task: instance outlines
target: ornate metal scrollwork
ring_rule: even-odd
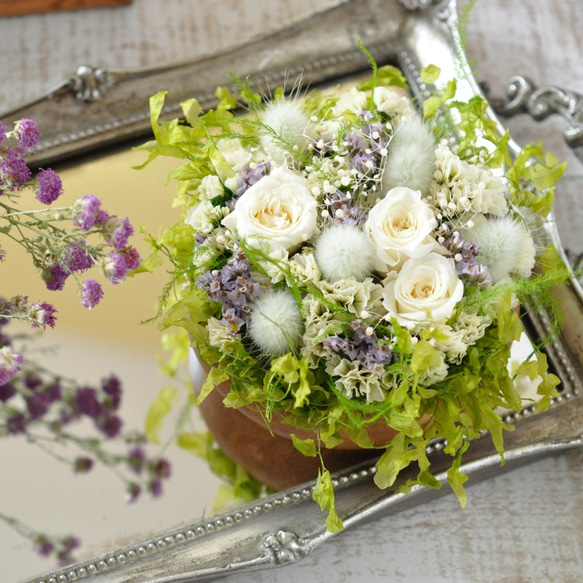
[[[96,68],[86,65],[80,65],[73,76],[69,80],[69,85],[74,93],[76,98],[82,101],[91,102],[98,100],[107,92],[109,86],[108,79],[108,72],[106,69]]]
[[[564,137],[568,145],[575,150],[576,155],[583,161],[583,95],[553,86],[538,88],[530,79],[520,76],[514,76],[508,81],[505,99],[492,99],[491,102],[496,112],[503,116],[509,117],[522,112],[529,114],[532,118],[538,121],[545,119],[553,114],[559,114],[571,124],[564,132]]]
[[[266,554],[270,559],[272,563],[279,565],[297,561],[307,556],[312,551],[312,546],[308,540],[299,537],[298,535],[290,531],[280,530],[266,537],[264,541],[264,546]]]

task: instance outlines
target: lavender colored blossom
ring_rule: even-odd
[[[123,219],[117,216],[110,216],[105,223],[103,229],[103,234],[106,241],[116,249],[121,249],[127,246],[129,237],[133,234],[134,230],[128,218]]]
[[[94,465],[94,461],[90,458],[84,457],[79,457],[74,460],[73,465],[73,469],[75,473],[83,474],[88,472],[92,469]]]
[[[452,253],[455,263],[457,274],[461,277],[463,276],[471,282],[477,284],[488,284],[492,283],[492,278],[487,266],[479,262],[479,258],[480,248],[475,241],[469,242],[462,237],[458,231],[455,231],[441,244]]]
[[[206,291],[211,299],[223,305],[222,322],[234,333],[238,333],[244,324],[247,316],[250,312],[253,301],[260,296],[260,285],[251,278],[249,261],[242,251],[238,250],[231,260],[220,270],[209,271],[197,279],[197,285]]]
[[[32,326],[39,328],[45,328],[47,326],[54,328],[56,321],[55,315],[57,311],[52,305],[45,302],[37,302],[31,304],[28,309],[28,316]]]
[[[163,494],[163,489],[161,480],[157,479],[153,479],[155,480],[150,481],[148,485],[148,489],[150,493],[153,497],[159,497]]]
[[[107,221],[108,217],[107,213],[101,209],[101,201],[94,195],[89,194],[81,197],[74,202],[73,208],[72,223],[83,231],[89,231],[95,227],[102,225]]]
[[[44,271],[42,275],[43,279],[48,290],[53,291],[59,291],[63,289],[66,281],[70,274],[68,271],[63,268],[60,264],[56,264],[49,269]]]
[[[152,463],[150,469],[151,473],[158,478],[166,478],[170,477],[171,473],[171,468],[170,464],[167,460],[163,458],[159,458]]]
[[[119,407],[121,403],[122,393],[122,387],[121,382],[117,376],[112,373],[110,376],[102,380],[101,386],[102,390],[106,396],[104,400],[104,408],[109,411],[116,411]]]
[[[24,357],[21,355],[14,352],[10,346],[5,346],[0,349],[0,385],[4,385],[6,383],[12,378],[21,370],[24,363]]]
[[[120,433],[123,424],[121,419],[119,417],[108,412],[105,412],[96,420],[97,426],[104,435],[110,439],[116,437]]]
[[[51,169],[44,169],[39,171],[36,176],[37,186],[35,191],[35,195],[38,201],[44,204],[49,205],[55,201],[63,193],[63,187],[61,179],[56,172]]]
[[[249,188],[259,181],[264,176],[268,175],[271,169],[271,161],[261,161],[263,162],[247,164],[241,172],[240,178],[241,182],[235,193],[237,197],[242,195]],[[228,206],[234,206],[235,201],[234,199],[228,202]]]
[[[44,393],[35,392],[26,397],[26,404],[30,420],[36,420],[42,418],[48,411],[51,403],[50,401],[50,397]]]
[[[197,245],[201,245],[205,242],[208,237],[206,234],[202,233],[196,233],[195,238],[195,244]]]
[[[14,134],[17,140],[21,143],[24,148],[31,149],[36,145],[41,135],[36,122],[30,119],[21,119],[15,124]]]
[[[8,433],[13,434],[20,434],[26,432],[26,420],[25,416],[21,413],[15,413],[8,418],[6,422],[6,426]]]
[[[133,503],[140,497],[141,493],[141,488],[137,483],[132,482],[127,485],[126,492],[126,502],[129,504]]]
[[[102,414],[103,406],[99,400],[95,389],[91,387],[84,387],[77,390],[75,397],[77,406],[79,412],[89,417],[96,419]]]
[[[144,451],[141,447],[135,447],[130,450],[127,461],[129,466],[132,471],[138,475],[142,473],[146,464],[146,455]]]
[[[123,256],[126,266],[127,270],[130,271],[137,269],[141,265],[141,260],[140,256],[138,252],[133,246],[127,246],[119,251],[119,254]]]
[[[34,391],[38,389],[43,386],[43,381],[40,375],[35,371],[28,370],[24,373],[22,381],[25,387],[30,390]]]
[[[86,279],[81,288],[81,292],[82,296],[81,303],[85,308],[91,309],[97,305],[101,300],[104,294],[102,287],[97,281],[90,279]]]
[[[359,207],[354,204],[354,197],[349,193],[345,193],[338,190],[327,198],[325,202],[328,208],[329,217],[336,223],[352,225],[357,225],[363,223],[366,217],[364,211]]]
[[[358,361],[362,366],[375,373],[381,375],[384,371],[384,367],[395,360],[395,356],[387,344],[381,342],[376,334],[367,324],[362,322],[359,318],[351,323],[351,334],[347,337],[339,335],[332,335],[325,338],[322,343],[323,347],[331,352],[338,353],[342,355],[349,360],[354,361]]]
[[[4,141],[6,134],[5,128],[3,124],[0,121],[0,144]]]
[[[48,397],[52,403],[56,402],[60,400],[62,395],[62,389],[59,381],[55,380],[47,385],[45,388],[45,393]]]
[[[0,385],[0,402],[5,402],[12,398],[16,394],[16,390],[12,383],[9,382],[4,384]]]
[[[103,274],[111,283],[118,284],[122,282],[129,270],[126,263],[126,260],[123,254],[112,251],[107,257],[102,260],[100,267]]]
[[[0,160],[0,191],[13,191],[23,186],[31,177],[31,172],[20,152],[16,149],[12,148],[8,148],[3,152],[3,156]]]
[[[80,241],[77,243],[67,245],[63,254],[62,261],[63,265],[65,265],[68,271],[72,273],[78,272],[82,272],[92,267],[94,263],[93,259],[87,249],[87,245],[84,241]]]

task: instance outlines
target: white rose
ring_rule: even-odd
[[[435,247],[436,243],[429,235],[437,225],[432,209],[421,199],[421,192],[405,187],[396,187],[389,191],[370,211],[364,229],[374,244],[376,251],[377,263],[376,268],[380,271],[385,273],[393,269],[397,269],[403,260],[413,257],[419,257],[429,254]]]
[[[270,174],[263,177],[253,185],[237,200],[233,212],[223,219],[222,224],[240,237],[249,237],[252,245],[252,238],[259,238],[278,245],[290,251],[294,250],[302,243],[308,240],[317,228],[317,203],[310,193],[306,179],[285,167],[275,167]]]
[[[392,272],[385,281],[385,288],[383,292],[383,304],[387,310],[389,319],[394,316],[401,325],[409,327],[430,322],[445,323],[452,315],[458,302],[462,299],[464,290],[463,284],[457,275],[454,260],[435,253],[431,253],[424,257],[408,259],[399,273]]]

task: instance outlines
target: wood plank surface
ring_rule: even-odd
[[[113,7],[131,4],[134,0],[0,0],[0,17],[20,16],[28,14],[61,11],[70,11],[88,9],[102,7]]]

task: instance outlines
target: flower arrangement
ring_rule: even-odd
[[[503,422],[497,408],[520,410],[523,404],[513,379],[520,374],[537,380],[541,410],[556,393],[557,378],[548,372],[544,353],[536,345],[531,358],[509,371],[510,346],[522,333],[519,306],[532,304],[549,309],[557,326],[561,318],[548,290],[569,276],[551,245],[539,237],[540,226],[552,208],[554,184],[565,168],[539,146],[527,146],[514,161],[509,154],[508,139],[486,115],[487,104],[479,95],[466,102],[457,101],[455,79],[421,103],[411,97],[403,74],[393,66],[378,68],[371,55],[372,77],[357,86],[334,92],[285,95],[282,87],[264,101],[246,81],[236,80],[237,96],[225,88],[218,88],[219,107],[205,113],[194,98],[181,104],[185,120],[160,121],[165,92],[150,99],[154,140],[141,147],[151,153],[143,167],[159,155],[172,155],[183,161],[171,175],[179,184],[175,203],[184,207],[183,219],[152,242],[155,254],[146,262],[156,263],[165,254],[172,264],[172,278],[161,301],[164,327],[178,326],[188,332],[187,340],[209,371],[196,402],[201,403],[220,383],[230,382],[225,407],[258,409],[267,425],[281,419],[289,427],[295,447],[309,457],[349,439],[360,447],[380,449],[375,480],[381,489],[393,485],[400,470],[414,462],[419,466],[418,483],[438,488],[425,449],[433,438],[446,439],[444,451],[453,458],[448,483],[465,504],[461,458],[472,440],[488,430],[503,461]],[[322,463],[313,496],[327,510],[329,530],[342,528],[335,511],[331,475]],[[379,424],[390,429],[392,436],[381,442],[371,440],[369,429]],[[421,73],[427,83],[435,83],[441,72],[431,65]],[[243,116],[234,111],[238,103],[247,109]]]
[[[144,490],[157,497],[162,491],[162,483],[170,475],[170,467],[166,459],[148,454],[145,437],[141,432],[124,430],[120,409],[123,393],[121,380],[114,374],[107,375],[96,385],[85,384],[52,372],[35,359],[34,336],[55,326],[57,315],[53,305],[43,300],[32,301],[25,294],[0,299],[0,439],[23,439],[70,467],[76,474],[87,474],[97,463],[109,468],[124,482],[128,501],[135,501]],[[91,268],[98,268],[105,280],[115,284],[121,283],[128,273],[139,266],[140,260],[137,250],[128,243],[133,229],[128,219],[109,214],[95,195],[86,195],[79,198],[70,207],[52,205],[64,193],[61,179],[53,169],[41,169],[34,176],[26,161],[26,156],[35,146],[41,134],[34,120],[22,119],[9,131],[0,123],[0,241],[12,240],[26,250],[49,291],[61,291],[70,277],[78,286],[81,305],[89,309],[95,308],[103,296],[102,284],[85,275]],[[73,535],[58,535],[40,532],[13,516],[0,512],[0,521],[29,539],[41,555],[55,557],[62,565],[71,562],[73,552],[81,542]],[[26,196],[31,190],[42,208],[29,210],[30,201]],[[4,261],[9,253],[0,248],[0,260]]]

